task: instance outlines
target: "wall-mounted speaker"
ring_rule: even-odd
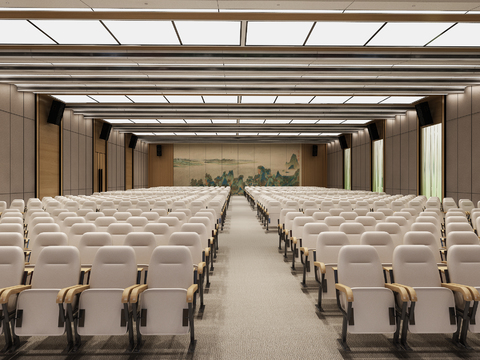
[[[367,125],[367,126],[371,142],[372,141],[379,140],[380,138],[376,124],[376,123],[373,122]]]
[[[156,150],[157,148],[157,156],[161,157],[162,155],[162,145],[157,145]]]
[[[342,150],[348,148],[348,143],[347,145],[346,137],[343,135],[342,134],[339,138],[340,145]]]
[[[106,140],[108,141],[112,128],[112,126],[110,123],[104,122],[102,126],[102,127],[100,135],[100,139]]]
[[[65,107],[65,103],[55,100],[53,100],[48,117],[47,122],[53,124],[57,125],[59,126],[61,122],[63,115]]]
[[[129,148],[135,149],[138,139],[138,137],[136,135],[132,134],[129,144]]]
[[[433,124],[433,119],[430,110],[428,102],[423,102],[416,105],[415,106],[415,107],[419,121],[420,127],[428,125]]]
[[[317,145],[313,145],[312,148],[312,156],[315,157],[318,155],[318,147]]]

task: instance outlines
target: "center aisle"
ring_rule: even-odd
[[[243,196],[233,196],[230,202],[225,229],[219,236],[220,250],[211,281],[211,288],[205,296],[206,308],[202,319],[197,321],[197,346],[194,359],[308,359],[317,358],[342,359],[337,347],[338,334],[341,328],[341,314],[333,314],[334,322],[327,325],[333,319],[321,320],[315,314],[316,289],[311,288],[308,295],[301,290],[301,272],[296,276],[292,276],[289,264],[285,263],[281,254],[277,251],[278,237],[276,231],[266,232],[256,218],[256,214]]]

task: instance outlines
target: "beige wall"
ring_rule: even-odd
[[[119,132],[112,129],[107,145],[108,148],[107,153],[107,179],[108,185],[107,187],[109,191],[117,191],[125,190],[125,177],[124,173],[125,169],[125,145],[124,134]]]
[[[313,144],[301,144],[301,186],[314,186],[327,187],[327,144],[317,144],[317,156],[312,156],[312,152]]]
[[[148,187],[167,186],[173,186],[174,182],[173,168],[174,148],[174,144],[162,144],[162,157],[157,156],[156,149],[157,144],[149,144],[148,157]]]
[[[11,200],[18,198],[27,199],[35,196],[35,94],[18,92],[15,86],[12,85],[0,84],[0,142],[1,146],[0,167],[0,200],[5,201],[10,205]]]
[[[91,195],[93,192],[93,169],[92,165],[93,153],[93,147],[92,140],[93,138],[92,119],[86,119],[81,115],[75,115],[72,110],[65,110],[62,122],[63,122],[63,195]]]
[[[371,172],[372,174],[371,165],[371,142],[367,128],[366,128],[352,134],[351,157],[351,165],[352,169],[351,180],[351,186],[352,190],[364,190],[371,191]],[[380,125],[376,125],[380,136]]]
[[[140,140],[138,140],[135,148],[133,152],[133,158],[134,156],[133,165],[133,188],[144,188],[148,187],[148,144]]]
[[[339,140],[336,140],[332,143],[327,144],[327,163],[328,167],[327,174],[328,174],[327,185],[330,188],[344,188],[343,179],[343,151],[340,146]]]

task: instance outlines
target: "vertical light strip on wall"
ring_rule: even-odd
[[[439,124],[421,128],[421,172],[421,194],[426,196],[427,198],[435,196],[442,200],[442,128],[440,123]]]
[[[344,189],[351,190],[351,149],[349,148],[344,150]]]
[[[383,166],[384,162],[383,155],[383,139],[372,142],[373,144],[372,168],[372,192],[383,192],[384,186],[384,171]]]

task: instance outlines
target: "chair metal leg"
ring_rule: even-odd
[[[10,350],[13,344],[12,337],[10,329],[10,316],[8,310],[8,304],[2,304],[3,318],[2,317],[4,335],[5,339],[5,347],[1,350],[2,353],[7,351]]]
[[[189,314],[190,334],[190,342],[189,346],[188,353],[193,353],[195,349],[196,345],[196,343],[194,331],[194,319],[192,305],[191,303],[188,304],[189,310]]]

